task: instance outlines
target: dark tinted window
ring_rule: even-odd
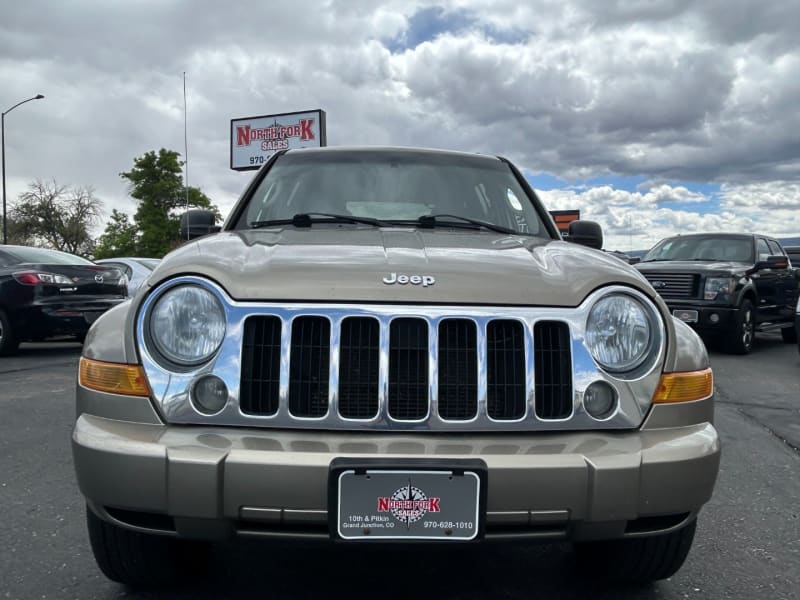
[[[762,261],[766,261],[771,252],[765,240],[761,238],[758,238],[756,244],[757,253],[758,257],[757,260]]]
[[[776,241],[772,240],[767,240],[768,246],[770,251],[772,255],[781,256],[785,255],[780,246]]]
[[[13,260],[11,264],[47,264],[70,265],[93,265],[94,263],[78,256],[56,250],[30,247],[15,247],[7,251]]]
[[[390,222],[414,221],[422,216],[436,214],[451,214],[479,220],[502,226],[524,234],[549,236],[531,201],[507,164],[499,160],[475,156],[399,151],[344,151],[340,152],[302,152],[281,156],[262,181],[237,223],[236,228],[245,229],[255,222],[290,219],[296,214],[318,212],[372,218]]]

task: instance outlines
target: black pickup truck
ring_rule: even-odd
[[[746,354],[752,350],[756,331],[781,331],[784,342],[796,342],[797,336],[793,324],[798,295],[798,277],[800,270],[793,267],[781,245],[775,240],[761,235],[741,234],[706,233],[676,236],[664,239],[654,246],[636,267],[664,299],[674,316],[690,325],[702,335],[721,337],[726,351],[736,354]]]

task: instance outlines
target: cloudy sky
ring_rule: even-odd
[[[352,0],[235,2],[175,0],[45,2],[30,0],[6,5],[0,23],[0,111],[41,92],[45,99],[24,104],[5,117],[8,199],[13,200],[37,177],[75,186],[93,185],[108,214],[113,207],[132,214],[135,206],[119,173],[130,169],[134,158],[159,147],[184,151],[183,72],[187,80],[189,183],[201,187],[226,214],[253,173],[229,169],[230,118],[315,109],[326,110],[328,145],[415,145],[504,155],[520,166],[550,209],[580,209],[583,217],[601,222],[609,249],[642,249],[675,232],[729,230],[762,232],[785,238],[800,235],[800,4],[797,0],[571,0],[444,0],[436,2]]]

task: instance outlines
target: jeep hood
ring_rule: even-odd
[[[593,290],[613,282],[634,286],[653,298],[652,289],[635,269],[612,256],[580,246],[560,241],[471,230],[355,227],[351,225],[336,226],[315,224],[312,228],[277,228],[219,233],[187,244],[167,256],[149,278],[148,288],[175,276],[191,274],[207,277],[217,282],[235,300],[341,302],[426,303],[563,306],[576,306]],[[433,285],[387,283],[399,276],[433,277]]]

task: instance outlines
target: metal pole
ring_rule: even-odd
[[[3,214],[3,245],[7,245],[7,229],[6,180],[5,152],[4,143],[4,121],[5,115],[9,113],[17,107],[27,102],[45,98],[41,93],[35,96],[19,102],[4,112],[0,113],[0,154],[2,154],[2,192]]]
[[[186,72],[183,72],[183,85],[184,107],[184,132],[185,154],[185,184],[186,208],[187,214],[189,209],[189,196],[188,173],[188,144],[187,121],[186,83]],[[189,237],[189,228],[187,228],[187,241]]]
[[[2,154],[2,194],[3,216],[3,245],[7,245],[7,227],[6,204],[6,173],[5,160],[4,137],[4,123],[5,113],[4,111],[0,117],[0,151]]]

